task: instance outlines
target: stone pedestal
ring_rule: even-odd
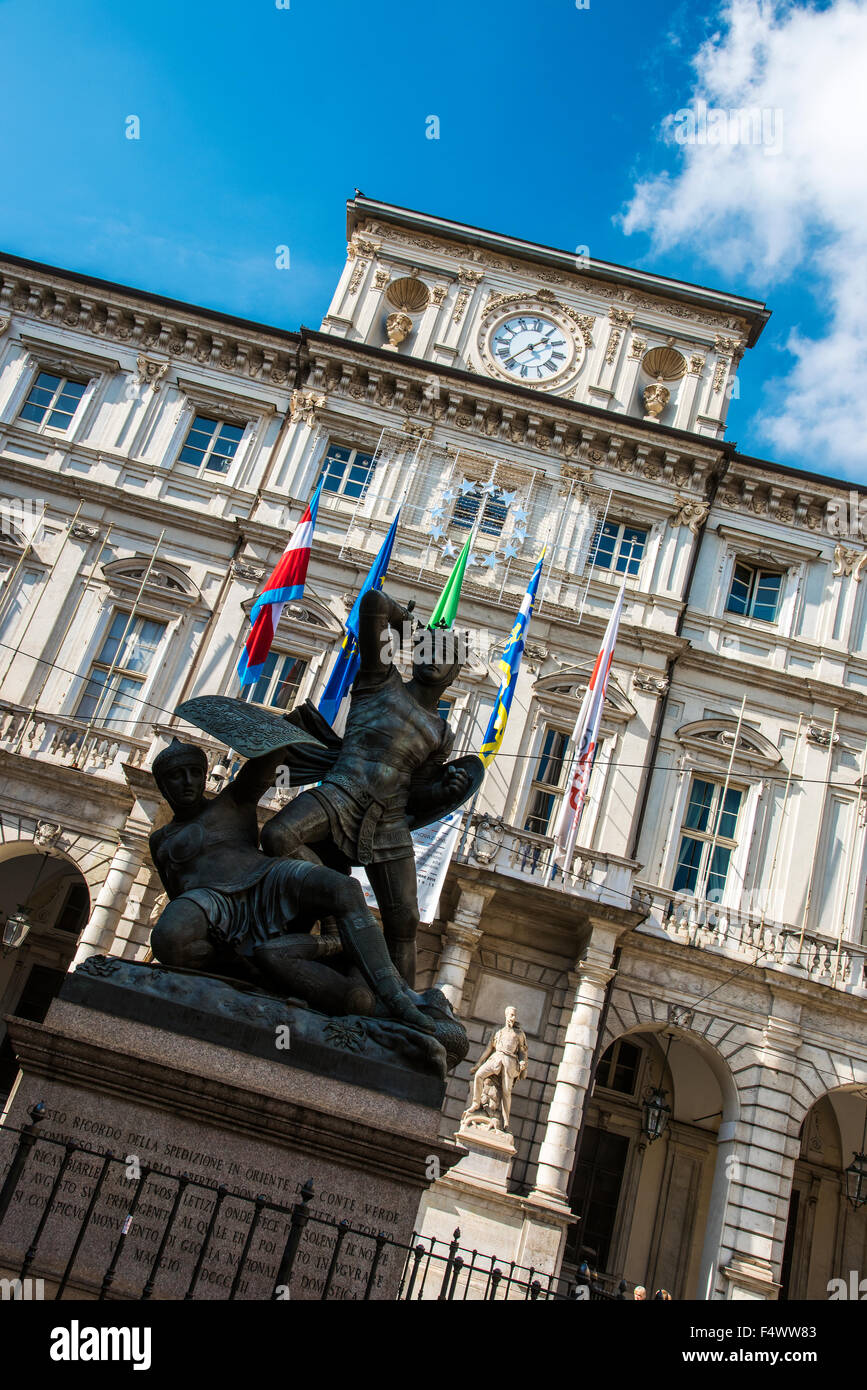
[[[217,988],[212,1012],[189,1006],[185,973],[161,970],[149,992],[129,987],[130,966],[121,962],[117,984],[89,968],[68,978],[42,1026],[14,1018],[8,1027],[22,1070],[0,1138],[0,1183],[5,1178],[32,1106],[43,1101],[47,1109],[0,1226],[0,1267],[17,1275],[30,1247],[29,1276],[45,1279],[49,1298],[68,1266],[65,1297],[142,1298],[184,1298],[199,1264],[193,1298],[271,1298],[296,1217],[297,1253],[282,1297],[320,1298],[328,1281],[330,1299],[395,1298],[403,1267],[403,1253],[388,1242],[409,1243],[420,1198],[438,1164],[443,1173],[460,1157],[460,1149],[437,1138],[443,1081],[431,1070],[402,1064],[391,1025],[371,1020],[328,1019],[252,993],[240,1010],[231,1003],[231,986]],[[289,1024],[268,1021],[273,1008],[288,1010]],[[313,1197],[299,1203],[300,1189],[312,1179]],[[338,1248],[338,1221],[349,1223]],[[33,1248],[40,1219],[47,1210],[48,1217]]]
[[[543,1281],[558,1276],[567,1229],[574,1219],[567,1206],[537,1196],[524,1197],[508,1190],[516,1148],[511,1134],[475,1126],[462,1127],[454,1136],[465,1152],[459,1162],[424,1194],[418,1218],[420,1234],[448,1244],[459,1230],[459,1247],[468,1260],[470,1252],[477,1252],[476,1295],[482,1298],[492,1260],[504,1274],[512,1262],[520,1268],[513,1296],[524,1297],[523,1285],[530,1270]]]

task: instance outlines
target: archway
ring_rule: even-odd
[[[862,1146],[867,1090],[862,1086],[845,1086],[831,1090],[814,1102],[804,1119],[800,1133],[800,1152],[795,1164],[781,1274],[780,1300],[827,1300],[834,1288],[832,1280],[842,1280],[850,1298],[851,1272],[856,1271],[856,1285],[867,1268],[867,1205],[854,1210],[846,1196],[845,1169]]]
[[[29,927],[18,945],[4,948],[0,960],[0,1107],[4,1104],[19,1072],[3,1018],[10,1013],[41,1023],[74,957],[77,942],[90,913],[90,896],[85,878],[74,862],[56,851],[47,851],[31,843],[20,841],[0,848],[0,932],[11,917],[23,915]]]
[[[563,1268],[567,1277],[583,1258],[596,1268],[602,1281],[615,1284],[622,1278],[650,1289],[665,1288],[676,1298],[693,1298],[697,1295],[705,1233],[717,1169],[718,1141],[728,1137],[737,1114],[737,1093],[724,1059],[701,1037],[675,1025],[638,1025],[610,1040],[598,1066],[573,1174],[570,1203],[580,1222],[570,1236]],[[643,1132],[642,1103],[652,1089],[664,1089],[671,1110],[665,1132],[651,1143]]]

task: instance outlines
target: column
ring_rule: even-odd
[[[754,1065],[738,1073],[742,1110],[732,1145],[720,1146],[698,1292],[699,1297],[745,1300],[772,1300],[777,1298],[794,1168],[800,1149],[792,1096],[800,1044],[799,1007],[777,997],[763,1033],[763,1046],[756,1049]]]
[[[146,838],[125,832],[120,841],[81,938],[72,965],[77,965],[92,955],[107,952],[111,945],[128,896],[142,865],[147,847]]]
[[[471,882],[459,880],[460,895],[453,919],[445,923],[445,929],[442,938],[442,949],[435,984],[444,994],[456,1012],[460,1011],[468,968],[483,936],[479,923],[484,909],[493,895],[494,889],[481,887]]]
[[[615,973],[610,965],[619,930],[608,921],[591,919],[592,937],[575,971],[570,973],[569,982],[574,991],[563,1051],[558,1070],[539,1158],[533,1197],[567,1203],[578,1135],[607,985]]]

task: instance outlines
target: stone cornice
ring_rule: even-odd
[[[299,335],[107,282],[6,255],[0,258],[0,316],[21,316],[29,324],[45,324],[49,329],[88,334],[104,343],[139,352],[157,352],[175,360],[210,368],[283,389],[294,384]]]
[[[644,307],[644,300],[657,311],[718,328],[727,327],[749,333],[749,347],[756,341],[770,314],[761,302],[605,262],[589,260],[578,269],[574,253],[526,242],[497,232],[493,232],[358,196],[347,204],[347,239],[363,230],[397,242],[453,258],[473,261],[496,270],[526,275],[530,266],[544,266],[535,274],[547,284],[561,284],[578,293],[590,291],[608,296],[618,304],[639,302],[636,307]]]
[[[494,448],[503,443],[538,450],[547,457],[621,473],[628,477],[644,476],[674,490],[690,489],[704,497],[708,477],[722,468],[730,446],[685,431],[655,427],[651,430],[639,420],[559,397],[538,394],[532,390],[448,366],[407,358],[396,359],[394,353],[303,329],[304,345],[301,369],[306,387],[326,395],[332,413],[337,402],[346,401],[355,413],[360,405],[386,412],[389,419],[400,416],[417,429],[436,427],[456,435],[471,434],[481,447]],[[434,376],[439,388],[435,395],[428,389]]]
[[[799,708],[803,708],[805,696],[820,704],[826,704],[829,709],[851,710],[859,713],[863,717],[864,705],[863,691],[813,677],[778,670],[766,664],[739,660],[728,648],[724,659],[713,649],[699,649],[692,643],[686,643],[690,648],[688,657],[679,663],[677,676],[671,692],[673,698],[677,698],[677,688],[687,683],[685,677],[692,670],[712,672],[716,677],[723,677],[741,690],[745,686],[757,686],[765,696],[771,691],[797,699]],[[823,654],[823,649],[807,644],[798,644],[799,649],[808,651],[818,661]],[[706,625],[710,622],[706,614],[695,614],[699,621]],[[686,622],[693,620],[693,612],[687,611]],[[851,662],[851,654],[845,658]],[[723,626],[718,621],[715,626]]]

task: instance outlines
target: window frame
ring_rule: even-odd
[[[70,437],[74,423],[80,411],[93,378],[85,373],[83,378],[68,369],[53,369],[44,364],[37,364],[14,417],[15,423],[20,423],[37,433]],[[49,404],[45,406],[42,418],[38,421],[26,417],[23,412],[30,404],[33,409],[41,408],[31,402],[30,398],[34,391],[47,389],[38,385],[44,375],[58,380],[59,385],[52,395]],[[57,403],[62,396],[65,387],[70,384],[82,387],[81,393],[65,426],[50,424],[50,416],[57,412]]]
[[[478,520],[478,535],[498,540],[502,537],[509,515],[509,503],[502,503],[501,496],[506,489],[498,487],[494,493],[486,494],[481,489],[481,484],[477,482],[472,492],[462,492],[455,498],[448,526],[464,531],[471,531]],[[502,508],[502,516],[488,514],[490,508]],[[466,509],[466,515],[458,515],[461,508]]]
[[[366,449],[356,445],[342,443],[336,439],[329,439],[322,460],[319,476],[323,478],[322,494],[345,502],[354,506],[362,504],[368,496],[377,468],[376,451]],[[367,475],[360,484],[360,490],[356,496],[346,490],[349,484],[355,486],[357,481],[351,478],[353,468],[367,467]],[[333,462],[343,464],[343,471],[339,478],[337,487],[328,487],[328,479],[334,475],[329,472],[329,465]],[[331,459],[331,451],[337,449],[347,451],[350,456],[345,460]],[[366,465],[357,462],[359,456],[368,461]]]
[[[540,726],[537,747],[533,758],[534,773],[529,785],[525,802],[521,815],[522,833],[538,835],[544,838],[552,838],[552,826],[556,821],[565,791],[570,763],[569,750],[571,734],[547,719]],[[534,814],[533,809],[537,795],[552,797],[547,820],[547,828],[543,830],[532,828],[528,823]],[[545,781],[538,775],[544,760],[552,761],[555,756],[561,757],[557,784]],[[546,751],[546,745],[550,735],[559,735],[564,740],[562,754],[556,755]]]
[[[629,521],[619,521],[614,518],[608,519],[600,519],[591,538],[588,553],[587,566],[592,569],[597,569],[611,575],[625,576],[630,579],[639,579],[652,528]],[[607,533],[607,528],[612,528],[614,533],[612,538],[614,542],[611,552],[611,563],[605,565],[598,563],[599,547],[601,539]],[[640,554],[627,559],[630,548],[626,533],[633,533],[642,537]],[[620,562],[622,558],[625,562],[621,569]]]
[[[275,647],[268,655],[265,663],[266,667],[271,657],[275,658],[272,669],[267,675],[263,674],[257,682],[244,686],[240,697],[246,702],[263,709],[285,711],[294,708],[310,675],[312,664],[311,657]],[[285,678],[277,679],[277,673],[287,662],[302,663],[302,669],[292,697],[292,704],[281,704],[262,701],[254,699],[254,692],[262,680],[267,680],[266,693],[274,687],[276,692],[285,682]]]
[[[760,622],[769,627],[778,626],[783,602],[786,571],[775,568],[767,568],[735,555],[733,562],[723,609],[724,615]],[[773,617],[767,618],[756,614],[755,608],[762,579],[772,577],[779,580]],[[741,612],[731,606],[735,583],[738,582],[738,569],[749,571],[750,578],[747,594],[745,611]]]
[[[735,792],[739,798],[736,809],[732,836],[713,832],[731,812],[725,809],[720,815],[720,798],[727,781],[722,775],[697,769],[692,772],[681,811],[674,849],[671,871],[671,893],[691,897],[699,901],[712,901],[717,905],[722,904],[731,885],[733,870],[737,878],[736,866],[738,851],[742,848],[749,792],[749,787],[739,781],[729,781],[725,800]],[[711,785],[713,792],[707,815],[708,831],[687,826],[687,819],[693,803],[693,792],[699,783]],[[684,885],[675,886],[682,865],[684,843],[688,839],[701,845],[694,889]],[[721,886],[711,890],[716,895],[711,899],[708,889],[711,877],[720,877],[719,869],[712,869],[710,858],[711,845],[716,856],[720,850],[729,851]]]
[[[112,603],[93,655],[89,660],[71,711],[71,717],[88,725],[93,719],[95,728],[113,731],[119,737],[136,737],[135,730],[145,716],[141,712],[146,704],[145,692],[149,690],[160,666],[160,652],[169,634],[171,623],[166,617],[157,617],[146,611],[135,613]],[[110,716],[114,700],[123,694],[119,685],[100,717],[95,719],[108,689],[107,681],[95,692],[96,706],[90,714],[80,713],[81,708],[96,670],[104,671],[107,677],[113,662],[100,660],[100,655],[111,638],[115,621],[119,616],[125,620],[121,635],[127,630],[126,642],[139,623],[154,623],[161,626],[162,632],[153,650],[152,658],[143,672],[119,664],[115,665],[112,682],[119,678],[135,681],[138,688],[134,693],[134,702],[138,706],[136,718],[112,724]],[[132,629],[125,628],[131,618]]]
[[[204,477],[213,476],[228,478],[236,465],[243,441],[251,422],[229,412],[222,415],[205,413],[207,408],[192,401],[190,405],[192,417],[177,451],[175,462],[177,466],[189,471],[188,476]],[[197,445],[189,442],[199,420],[214,421],[215,428],[200,463],[193,463],[181,457],[188,446],[196,452],[202,452]],[[216,445],[227,425],[231,429],[240,431],[233,454],[227,458],[227,465],[225,469],[210,467],[209,462],[212,457],[224,458],[228,456],[216,453]]]

